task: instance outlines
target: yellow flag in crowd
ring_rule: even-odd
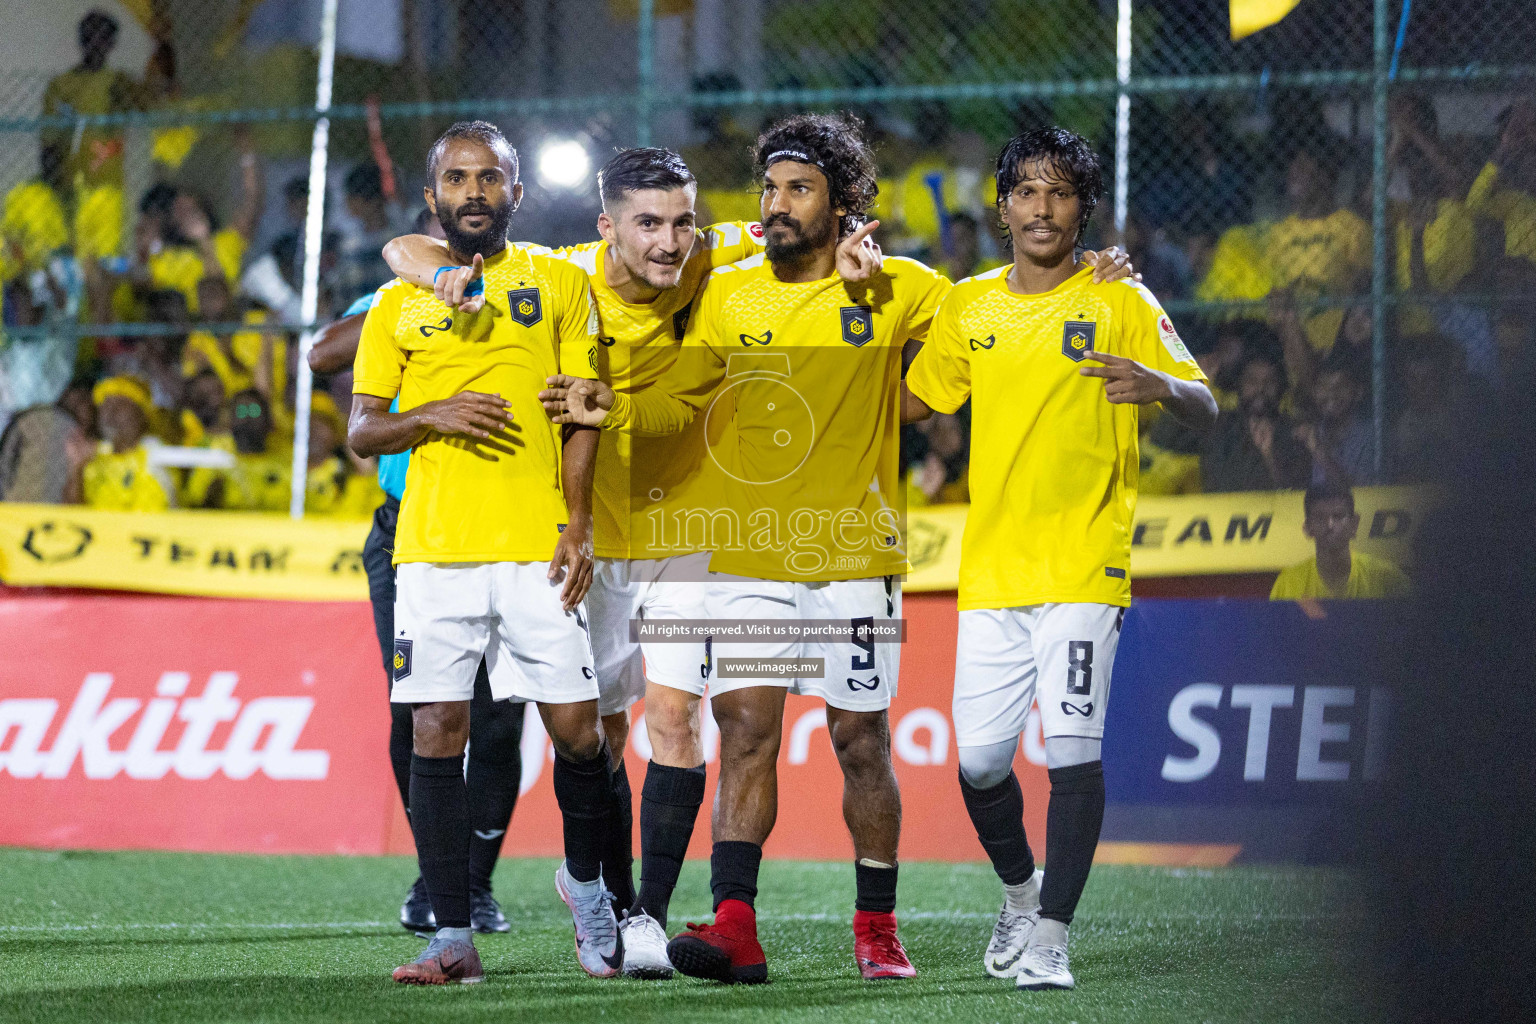
[[[1230,0],[1231,39],[1236,41],[1279,22],[1295,8],[1301,0]]]

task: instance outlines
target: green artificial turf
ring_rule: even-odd
[[[1060,1021],[1064,1022],[1345,1021],[1366,1019],[1351,978],[1361,927],[1342,907],[1339,876],[1322,870],[1237,867],[1211,871],[1102,866],[1095,869],[1071,934],[1077,991],[1029,993],[983,974],[980,959],[1001,894],[985,865],[904,864],[900,892],[901,935],[920,974],[914,981],[862,982],[851,960],[852,866],[773,861],[763,866],[758,910],[772,984],[733,988],[681,978],[667,982],[589,979],[574,963],[570,917],[553,890],[554,861],[504,861],[496,874],[496,891],[513,926],[511,934],[476,937],[488,977],[480,985],[422,989],[393,984],[389,972],[424,946],[394,923],[415,864],[400,858],[260,857],[140,853],[66,853],[0,850],[0,1021],[459,1022],[824,1021]],[[673,905],[670,933],[709,913],[705,864],[689,863]]]

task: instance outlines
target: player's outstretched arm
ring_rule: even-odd
[[[562,488],[567,505],[568,521],[560,536],[551,562],[548,578],[554,581],[565,575],[561,598],[564,609],[569,612],[583,600],[591,585],[593,574],[593,522],[590,497],[599,436],[598,430],[580,426],[565,426],[562,433]]]
[[[562,375],[547,377],[548,388],[540,392],[539,397],[552,421],[556,423],[593,427],[599,427],[614,404],[615,396],[611,387],[601,381]]]
[[[1105,379],[1105,397],[1112,404],[1143,404],[1160,403],[1180,422],[1197,430],[1206,430],[1216,421],[1217,404],[1214,396],[1205,382],[1184,380],[1129,359],[1111,354],[1092,352],[1086,358],[1102,365],[1083,367],[1078,372],[1083,376]]]
[[[868,279],[883,268],[883,254],[879,245],[869,236],[879,225],[879,220],[872,220],[862,225],[839,243],[836,249],[835,262],[840,276],[846,283],[857,283]]]
[[[449,398],[424,404],[406,412],[389,413],[390,399],[355,393],[348,425],[348,444],[357,455],[363,458],[406,451],[433,432],[482,440],[507,429],[514,422],[510,407],[500,395],[475,392],[462,392]]]
[[[446,243],[425,235],[414,234],[396,237],[386,244],[383,250],[384,259],[396,275],[410,283],[433,290],[439,300],[463,313],[472,314],[483,308],[484,301],[482,278],[483,260],[477,253],[470,266],[460,265],[450,254]]]
[[[308,354],[308,362],[312,372],[325,374],[334,373],[353,367],[367,313],[363,312],[343,317],[325,326],[313,343]]]
[[[932,416],[935,410],[911,392],[905,380],[900,384],[901,416],[901,423],[904,424],[926,420]]]
[[[1099,252],[1089,250],[1082,253],[1082,261],[1094,267],[1093,283],[1103,283],[1128,278],[1140,282],[1143,276],[1134,270],[1128,253],[1117,246],[1111,246]]]

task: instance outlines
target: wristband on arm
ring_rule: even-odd
[[[464,297],[468,298],[484,294],[484,284],[483,277],[477,279],[466,287],[464,291]],[[433,280],[435,286],[440,275],[446,271],[461,269],[458,265],[447,265],[439,267],[434,273]]]

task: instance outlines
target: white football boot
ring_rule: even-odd
[[[622,934],[624,954],[622,972],[627,977],[639,979],[670,979],[675,971],[667,955],[667,937],[661,924],[647,914],[642,912],[636,915],[627,917],[618,924]]]

